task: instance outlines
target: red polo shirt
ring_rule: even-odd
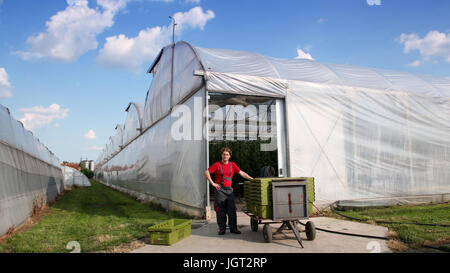
[[[211,174],[215,173],[215,183],[219,184],[219,186],[222,179],[222,174],[219,165],[220,164],[222,168],[225,177],[229,177],[230,175],[230,163],[232,164],[232,169],[233,175],[238,173],[241,171],[239,167],[233,162],[229,161],[226,165],[220,161],[213,164],[213,165],[208,168],[208,170]],[[224,187],[228,187],[231,186],[231,181],[224,180]]]

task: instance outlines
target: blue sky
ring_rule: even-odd
[[[62,160],[78,161],[81,157],[95,159],[118,123],[124,123],[126,116],[125,109],[130,101],[143,102],[152,78],[146,72],[161,47],[171,42],[169,14],[174,16],[180,24],[176,37],[201,47],[230,49],[251,51],[278,58],[311,58],[323,62],[405,71],[416,74],[450,77],[450,1],[378,0],[315,1],[213,0],[0,0],[0,103],[9,108],[15,118],[23,121],[28,128]]]

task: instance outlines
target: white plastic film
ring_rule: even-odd
[[[450,192],[450,118],[450,100],[443,105],[441,99],[402,92],[383,92],[373,89],[347,88],[297,82],[290,82],[291,89],[286,99],[288,106],[289,150],[292,176],[314,176],[316,180],[316,199],[322,201],[331,201],[348,199],[419,195]]]
[[[427,76],[417,76],[410,73],[344,65],[328,64],[306,59],[280,59],[264,56],[257,53],[222,49],[207,49],[196,47],[194,48],[206,72],[214,72],[219,73],[232,74],[234,78],[219,80],[213,78],[214,89],[207,91],[229,90],[231,85],[235,85],[238,89],[234,92],[239,92],[239,86],[241,81],[245,84],[249,82],[247,76],[252,76],[275,79],[301,81],[315,83],[346,86],[378,89],[385,91],[398,91],[419,94],[429,96],[439,96],[450,97],[450,79],[439,78]],[[274,95],[278,94],[277,89],[273,89]],[[258,91],[259,84],[255,84]],[[223,77],[226,75],[216,74]]]
[[[172,105],[176,105],[181,101],[187,96],[201,88],[203,83],[202,78],[193,76],[194,71],[203,69],[199,60],[193,49],[190,45],[186,43],[181,42],[176,44],[175,48],[174,57],[174,73],[173,86],[172,101]]]
[[[16,120],[11,117],[8,111],[4,106],[0,105],[0,214],[0,235],[4,234],[11,228],[15,228],[21,225],[32,213],[34,207],[40,207],[51,201],[55,200],[56,196],[64,190],[63,178],[58,159],[41,143],[27,130]]]
[[[143,104],[141,103],[130,103],[129,107],[127,109],[127,117],[124,126],[124,131],[123,142],[124,146],[131,142],[131,141],[139,135],[142,130],[142,124]]]
[[[283,97],[286,95],[287,85],[287,81],[272,78],[243,75],[224,73],[206,72],[205,75],[207,87],[207,90],[211,92],[233,93],[235,94],[263,96],[278,97]]]
[[[170,111],[171,105],[171,85],[172,63],[172,47],[168,46],[163,49],[162,55],[158,64],[155,70],[152,82],[150,89],[149,95],[151,95],[150,99],[146,102],[145,111],[145,117],[148,121],[149,118],[151,122],[146,121],[146,124],[152,124],[160,119]]]
[[[196,216],[202,216],[205,207],[206,185],[203,172],[206,165],[205,148],[205,141],[201,137],[197,140],[194,136],[202,133],[203,124],[202,119],[195,124],[191,136],[187,139],[174,139],[172,134],[173,126],[179,118],[168,115],[133,141],[114,157],[104,164],[96,169],[96,176],[109,185],[144,194],[149,198],[155,198],[165,207],[176,207]],[[200,103],[204,100],[204,90],[203,88],[183,104],[193,116],[194,110],[194,105]]]
[[[64,179],[64,183],[66,187],[71,187],[75,186],[80,187],[89,187],[92,185],[91,184],[88,178],[84,174],[77,170],[71,167],[66,166],[62,166],[63,175]]]
[[[118,152],[124,145],[123,137],[124,133],[124,126],[120,124],[118,124],[115,129],[115,134],[113,138],[114,143],[116,144],[117,148],[116,152]]]

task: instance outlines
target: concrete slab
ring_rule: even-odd
[[[256,232],[251,231],[250,224],[250,218],[242,212],[238,212],[238,227],[243,234],[238,235],[227,232],[224,236],[217,235],[218,229],[214,219],[200,227],[192,230],[191,236],[173,245],[169,246],[148,245],[144,247],[132,251],[132,253],[244,253],[357,253],[380,252],[391,252],[386,244],[387,240],[374,239],[335,234],[322,231],[317,231],[316,239],[313,241],[308,241],[305,233],[301,233],[304,248],[301,248],[292,231],[285,230],[282,234],[274,235],[272,243],[265,243],[262,232],[263,225],[259,225],[259,230]],[[353,222],[324,217],[310,218],[318,228],[330,229],[336,231],[369,235],[383,236],[387,233],[387,228],[379,226]],[[282,224],[271,224],[274,232]]]
[[[373,198],[350,200],[341,200],[336,202],[336,207],[343,209],[359,208],[364,207],[394,206],[399,205],[408,205],[431,204],[438,204],[450,202],[450,193],[445,193],[443,194],[437,194],[423,195],[396,197]]]

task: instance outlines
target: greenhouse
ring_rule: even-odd
[[[0,214],[0,236],[12,229],[13,230],[25,222],[28,217],[30,217],[35,209],[39,208],[56,199],[57,195],[64,191],[63,174],[60,167],[60,160],[28,130],[26,130],[21,122],[16,120],[11,116],[8,108],[0,105]]]
[[[91,184],[87,176],[81,172],[74,168],[67,166],[62,166],[61,169],[63,173],[65,187],[71,188],[72,187],[89,187],[92,185]]]
[[[205,169],[220,158],[218,152],[221,147],[228,146],[234,151],[231,160],[253,177],[258,177],[263,166],[272,166],[276,177],[315,177],[316,202],[325,203],[341,200],[450,193],[450,79],[413,75],[409,73],[344,65],[328,64],[306,59],[279,59],[242,51],[200,48],[181,41],[163,48],[148,71],[153,78],[144,103],[130,103],[126,109],[127,113],[125,124],[116,126],[116,134],[110,140],[96,162],[96,177],[108,185],[127,192],[140,198],[157,202],[167,209],[175,209],[199,217],[207,217],[210,199],[210,188],[204,176]],[[239,188],[237,181],[232,187]]]

